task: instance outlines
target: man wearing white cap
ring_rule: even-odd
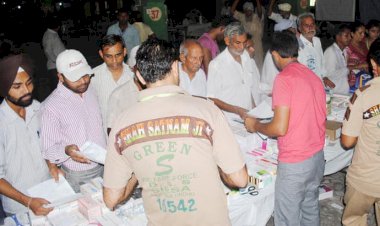
[[[42,103],[41,112],[41,131],[42,155],[47,160],[51,174],[58,181],[58,174],[64,172],[66,178],[75,191],[79,193],[80,185],[87,182],[91,179],[103,175],[103,166],[90,161],[81,154],[79,148],[88,141],[96,144],[101,147],[106,148],[106,137],[102,125],[102,120],[99,105],[95,94],[92,89],[88,89],[90,82],[90,76],[94,73],[82,54],[76,50],[66,50],[57,56],[57,68],[59,80],[58,86],[48,98]]]
[[[46,215],[53,209],[42,207],[49,202],[43,198],[32,197],[27,195],[27,189],[50,178],[49,173],[46,163],[42,157],[39,138],[40,132],[40,124],[38,115],[40,106],[39,102],[33,99],[32,94],[34,87],[32,79],[32,74],[31,65],[23,55],[12,55],[0,60],[0,96],[5,98],[0,105],[0,196],[6,215],[27,212],[29,208],[35,215]]]
[[[271,0],[270,5],[268,11],[268,18],[278,23],[283,20],[289,20],[295,22],[296,22],[297,18],[295,15],[291,14],[291,5],[288,3],[284,3],[278,4],[279,13],[274,13],[273,10],[274,5],[276,1],[277,0]]]
[[[260,0],[256,0],[257,9],[255,14],[254,6],[252,2],[244,2],[243,7],[244,14],[236,10],[238,4],[241,0],[235,0],[231,7],[231,12],[234,18],[240,21],[243,26],[245,31],[253,36],[253,41],[255,45],[255,53],[254,58],[260,72],[263,64],[263,55],[264,57],[262,42],[264,22],[263,10],[261,5]]]

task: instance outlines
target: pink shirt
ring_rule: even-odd
[[[202,47],[209,49],[211,53],[213,59],[220,53],[219,48],[216,41],[212,39],[208,33],[205,33],[197,40],[201,43]]]
[[[104,148],[106,147],[106,137],[102,125],[102,120],[99,105],[96,97],[91,87],[81,96],[73,92],[60,83],[51,95],[42,103],[41,112],[41,130],[42,154],[44,158],[55,164],[61,164],[73,171],[82,171],[91,169],[98,165],[92,161],[90,164],[85,164],[74,161],[65,154],[65,146],[75,144],[80,148],[87,140],[95,143]]]
[[[325,139],[326,102],[326,95],[321,81],[318,76],[305,66],[299,63],[291,63],[282,70],[275,79],[273,91],[273,108],[281,106],[287,106],[290,110],[290,115],[288,129],[286,135],[278,138],[279,156],[279,161],[291,163],[300,162],[312,156],[323,148]]]

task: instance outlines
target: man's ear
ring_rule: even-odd
[[[146,81],[144,79],[141,75],[139,71],[137,69],[136,71],[136,75],[141,84],[146,85]]]
[[[230,44],[230,38],[229,37],[225,37],[224,40],[225,43],[228,47]]]
[[[373,70],[374,76],[379,76],[379,72],[378,74],[379,70],[379,65],[372,59],[370,59],[370,62]]]
[[[103,55],[103,54],[102,50],[99,50],[98,52],[100,57],[104,60]]]
[[[123,52],[124,58],[127,54],[127,49],[128,48],[124,47]]]
[[[57,74],[59,81],[63,83],[64,81],[63,75],[61,73],[57,73]]]
[[[179,58],[182,63],[185,63],[186,58],[184,54],[185,53],[180,53],[180,54]]]

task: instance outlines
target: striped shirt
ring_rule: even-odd
[[[40,104],[39,102],[34,100],[31,105],[25,108],[26,114],[25,120],[20,117],[12,110],[5,100],[4,100],[0,106],[0,179],[3,179],[10,183],[13,187],[22,193],[26,194],[27,189],[50,178],[49,173],[46,163],[41,154],[40,141],[39,142],[40,121],[38,115]],[[24,212],[28,209],[21,204],[5,196],[0,196],[4,209],[8,213],[15,213]]]
[[[98,103],[95,95],[93,91],[90,87],[82,96],[73,92],[67,88],[60,82],[57,87],[51,95],[42,103],[41,112],[41,136],[43,157],[52,163],[57,164],[62,164],[69,169],[75,171],[82,171],[91,169],[97,166],[97,163],[92,162],[89,164],[85,164],[74,161],[69,156],[65,154],[65,146],[75,144],[80,148],[86,141],[91,141],[105,148],[106,146],[106,137],[103,130],[101,116]]]
[[[106,131],[108,106],[109,98],[111,94],[116,88],[125,83],[132,80],[134,76],[128,65],[123,63],[123,73],[117,81],[114,80],[111,72],[105,63],[104,63],[93,69],[95,75],[96,76],[92,77],[90,85],[94,90],[97,96],[101,112],[105,131]]]

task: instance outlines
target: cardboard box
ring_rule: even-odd
[[[342,124],[343,123],[334,121],[327,120],[326,123],[326,134],[329,138],[332,142],[333,141],[339,138],[341,134],[341,130]]]

